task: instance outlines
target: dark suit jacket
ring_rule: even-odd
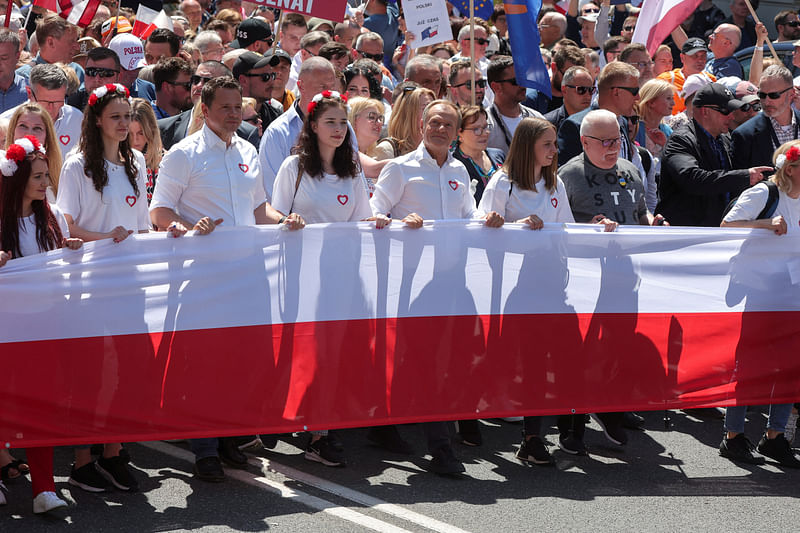
[[[656,209],[671,225],[716,227],[720,225],[723,212],[729,201],[750,185],[748,170],[723,170],[707,135],[699,127],[696,121],[692,120],[687,124],[678,128],[669,138],[663,152],[659,190],[660,201]],[[719,137],[731,169],[731,142],[727,135],[723,134]]]
[[[741,125],[732,132],[731,136],[733,143],[733,167],[741,169],[757,166],[772,166],[772,158],[774,150],[773,140],[774,132],[770,120],[762,111]],[[798,127],[800,127],[800,112],[794,111]]]
[[[168,150],[174,145],[186,137],[191,120],[191,109],[175,116],[162,119],[157,121],[161,136],[164,150]],[[260,140],[257,127],[243,121],[236,132],[237,135],[251,143],[258,150]]]
[[[545,114],[544,118],[554,125],[557,132],[561,125],[568,116],[564,105],[562,105],[556,109]]]

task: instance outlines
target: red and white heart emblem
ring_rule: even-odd
[[[338,195],[337,198],[338,202],[342,205],[344,206],[348,201],[349,199],[347,195]]]
[[[137,198],[134,196],[126,196],[126,198],[125,199],[127,204],[132,207],[136,204]]]
[[[240,170],[244,173],[247,173],[249,169],[249,166],[245,164],[241,163],[238,165]]]
[[[450,180],[448,183],[452,190],[456,191],[458,188],[459,184],[457,181]]]
[[[552,199],[551,197],[551,203],[555,209],[556,207],[557,209],[558,202],[557,198],[553,197]]]
[[[72,138],[68,135],[62,135],[59,137],[59,141],[64,145],[68,145],[71,139]]]

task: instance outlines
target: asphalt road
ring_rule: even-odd
[[[665,431],[662,412],[645,413],[647,431],[631,432],[629,445],[621,449],[608,443],[594,422],[585,434],[590,457],[573,457],[555,450],[556,468],[522,466],[513,456],[520,439],[521,425],[491,420],[483,422],[484,445],[478,448],[455,445],[468,470],[462,477],[441,477],[424,472],[424,442],[420,427],[402,426],[400,432],[420,450],[420,456],[395,456],[367,444],[364,429],[341,432],[350,461],[346,468],[328,468],[302,458],[303,436],[284,435],[276,448],[253,454],[247,471],[226,470],[230,477],[223,484],[210,484],[192,479],[192,457],[183,443],[150,442],[129,445],[141,487],[138,493],[89,494],[66,484],[72,450],[58,448],[55,459],[57,489],[71,506],[51,517],[33,516],[28,480],[9,483],[9,505],[0,508],[0,532],[101,531],[129,532],[198,530],[205,531],[436,531],[447,533],[466,531],[795,531],[800,493],[800,471],[785,470],[771,463],[760,467],[738,466],[716,454],[722,431],[722,420],[701,418],[679,411],[671,413],[672,427]],[[755,443],[766,419],[760,411],[749,413],[747,432]]]

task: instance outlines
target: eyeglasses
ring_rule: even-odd
[[[511,79],[507,79],[497,80],[496,83],[509,83],[515,86],[519,86],[518,85],[516,78],[509,78]]]
[[[262,120],[260,116],[258,115],[254,115],[253,117],[247,118],[243,118],[243,121],[252,124],[253,126],[257,126]]]
[[[494,128],[492,124],[488,124],[482,127],[468,128],[464,128],[463,131],[471,131],[474,135],[479,136],[483,135],[484,133],[489,134],[493,131]]]
[[[604,148],[610,148],[620,143],[620,137],[605,139],[600,138],[588,135],[584,136],[598,141],[599,141]]]
[[[258,78],[263,82],[268,82],[276,79],[277,74],[273,72],[274,73],[244,74],[244,76],[249,77],[254,77]]]
[[[612,89],[622,89],[628,92],[633,96],[637,96],[639,92],[639,87],[614,86],[613,85]]]
[[[382,115],[374,112],[369,112],[366,116],[367,121],[374,124],[374,123],[378,123],[383,124],[386,118]]]
[[[775,92],[768,92],[758,91],[757,96],[762,100],[767,98],[775,100],[779,98],[783,94],[792,89],[791,86],[781,91]]]
[[[702,106],[711,109],[725,116],[727,116],[732,113],[732,110],[726,108],[722,108],[717,106]]]
[[[206,77],[197,75],[193,75],[190,80],[191,85],[204,84],[212,79],[211,77]]]
[[[752,103],[747,103],[742,105],[739,109],[739,110],[744,112],[748,112],[751,110],[758,112],[762,110],[761,106],[759,102],[750,102]]]
[[[167,83],[173,86],[183,87],[186,91],[191,90],[192,83],[191,80],[190,81],[182,82],[171,81],[167,81]]]
[[[100,67],[87,67],[85,71],[85,75],[91,77],[109,78],[113,77],[121,71],[112,69]]]
[[[44,105],[51,106],[61,106],[65,104],[65,99],[58,100],[52,101],[54,100],[43,100],[37,97],[35,93],[31,89],[31,94],[36,102]]]
[[[475,38],[475,42],[480,45],[486,45],[490,43],[489,39],[483,38]],[[467,41],[471,41],[470,37],[466,37],[465,40]]]
[[[306,48],[304,48],[302,49],[310,55],[310,56],[315,57],[318,55],[312,52]]]
[[[564,86],[574,89],[579,95],[592,94],[596,91],[594,86],[587,86],[567,85]]]
[[[379,63],[383,61],[384,54],[373,54],[367,53],[361,50],[356,49],[357,52],[364,57],[368,59],[370,59]]]
[[[636,26],[624,26],[623,29],[625,31],[634,31],[635,27]]]
[[[469,79],[462,84],[451,85],[451,87],[456,88],[464,86],[469,90],[473,89],[472,88],[472,81],[473,80]],[[477,88],[485,88],[488,82],[484,79],[478,79],[474,82]]]

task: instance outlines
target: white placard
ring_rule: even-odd
[[[410,44],[413,49],[452,40],[452,33],[445,0],[402,0],[407,29],[414,34],[415,38]]]

